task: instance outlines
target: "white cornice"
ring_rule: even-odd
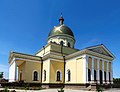
[[[66,59],[68,59],[76,57],[80,55],[85,54],[96,56],[102,58],[107,59],[112,61],[114,58],[101,54],[91,51],[87,49],[83,49],[83,50],[76,52],[67,56],[66,55]]]
[[[15,58],[30,59],[28,60],[40,61],[41,60],[39,56],[37,56],[26,54],[14,52],[11,52],[10,55],[9,59],[9,63]]]

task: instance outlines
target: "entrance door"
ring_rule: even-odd
[[[103,84],[102,72],[100,69],[100,84]]]

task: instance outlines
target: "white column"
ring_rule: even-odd
[[[10,62],[13,64],[10,65],[9,70],[9,82],[15,82],[16,80],[16,63],[14,58],[13,61]]]
[[[88,55],[86,55],[86,83],[88,83]]]
[[[108,84],[109,82],[109,61],[107,61],[106,64],[107,71],[106,72],[106,78]]]
[[[103,83],[105,83],[104,78],[104,62],[106,61],[102,60],[102,77]]]
[[[112,65],[113,67],[113,62],[111,62],[111,82],[113,85],[113,68]]]
[[[18,81],[18,67],[17,65],[16,76],[16,81]]]
[[[94,57],[92,57],[92,65],[91,76],[91,80],[93,84],[94,81]]]
[[[100,83],[100,77],[99,72],[100,68],[99,67],[100,59],[97,59],[97,83]]]

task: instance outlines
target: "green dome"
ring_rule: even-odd
[[[63,24],[62,25],[56,26],[51,30],[48,36],[48,37],[58,35],[68,35],[74,37],[72,30],[68,27]]]

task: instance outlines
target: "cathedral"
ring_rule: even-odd
[[[101,44],[94,46],[87,47],[81,50],[74,48],[75,41],[74,34],[72,31],[68,26],[64,25],[64,18],[60,15],[59,21],[59,25],[53,27],[53,28],[48,35],[47,42],[48,43],[44,46],[38,51],[33,55],[16,52],[11,51],[9,57],[9,82],[19,82],[21,81],[25,83],[40,83],[47,87],[50,87],[60,85],[64,85],[67,87],[73,87],[78,86],[76,87],[84,86],[87,84],[91,84],[95,83],[100,84],[112,84],[113,82],[113,61],[115,57],[114,56],[103,44]]]

